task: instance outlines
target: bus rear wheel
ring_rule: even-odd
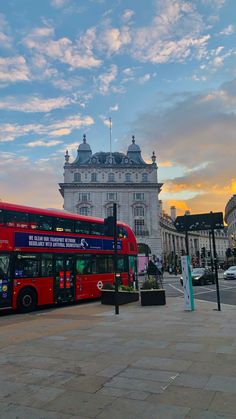
[[[35,291],[31,288],[25,288],[20,291],[17,302],[17,306],[20,312],[29,312],[35,310],[37,303],[37,296]]]

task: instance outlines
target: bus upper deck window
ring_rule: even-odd
[[[48,231],[52,231],[53,227],[53,221],[52,217],[43,215],[35,214],[30,214],[30,224],[31,228],[36,229]]]
[[[128,236],[127,229],[126,231],[125,227],[121,226],[118,226],[118,238],[127,238]]]
[[[29,227],[29,214],[24,212],[12,211],[5,211],[5,212],[4,216],[6,225],[10,227],[27,228]]]

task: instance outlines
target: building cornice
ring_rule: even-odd
[[[115,183],[117,182],[111,183],[90,182],[88,183],[78,183],[74,182],[72,183],[61,183],[59,184],[60,188],[60,192],[63,197],[64,195],[64,190],[67,189],[75,189],[79,191],[81,190],[88,189],[95,189],[93,188],[105,190],[106,189],[125,189],[140,190],[140,189],[144,190],[153,189],[158,191],[158,194],[161,190],[162,185],[163,187],[163,183],[141,183],[143,184],[137,183]]]

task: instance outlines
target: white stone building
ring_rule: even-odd
[[[165,212],[161,210],[160,215],[160,220],[162,243],[162,258],[166,265],[174,265],[174,260],[179,267],[180,261],[181,254],[186,253],[185,233],[179,232],[175,229],[174,221],[176,217],[176,211],[175,207],[171,207],[171,215],[166,214]],[[211,262],[211,255],[213,256],[212,240],[209,235],[209,231],[197,231],[195,232],[189,232],[188,235],[189,252],[191,260],[197,265],[206,266],[204,265],[210,266]],[[227,227],[223,229],[214,231],[215,239],[216,251],[219,263],[224,263],[226,260],[226,250],[229,246],[227,231]],[[205,248],[205,258],[203,255],[203,248]],[[160,210],[161,208],[161,201],[160,203]]]
[[[236,195],[234,194],[227,203],[225,209],[225,220],[228,226],[228,230],[229,244],[231,248],[235,248],[236,246]]]
[[[133,135],[132,142],[129,146],[126,154],[118,152],[100,152],[93,154],[89,145],[86,141],[86,137],[84,134],[83,143],[79,145],[76,158],[71,164],[69,161],[70,157],[67,151],[65,156],[64,175],[64,183],[60,183],[60,191],[64,199],[64,209],[71,212],[76,213],[104,218],[111,215],[113,210],[113,203],[117,203],[117,218],[130,225],[136,235],[138,242],[149,246],[152,254],[159,256],[162,254],[159,218],[160,213],[158,195],[161,189],[162,184],[158,183],[157,172],[156,157],[154,151],[151,158],[153,163],[147,163],[142,159],[140,147],[136,143]]]

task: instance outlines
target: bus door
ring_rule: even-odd
[[[91,294],[92,268],[92,255],[78,254],[76,254],[76,261],[75,265],[76,277],[76,298],[77,300],[82,299],[91,298]]]
[[[12,294],[13,282],[11,281],[10,274],[10,255],[8,254],[1,254],[0,252],[0,308],[9,307],[13,306],[12,305]]]
[[[74,301],[75,297],[75,282],[74,263],[74,259],[73,255],[61,254],[57,254],[53,257],[55,257],[55,275],[54,288],[55,302],[67,302]]]

